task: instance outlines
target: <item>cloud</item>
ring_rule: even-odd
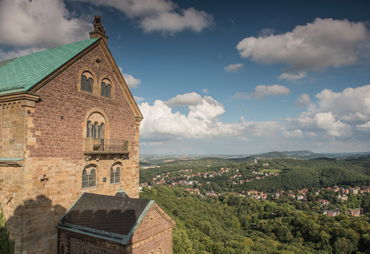
[[[170,138],[201,138],[215,136],[233,136],[238,135],[243,127],[237,123],[223,123],[218,119],[225,111],[223,105],[218,102],[210,96],[201,96],[195,93],[190,93],[183,95],[176,96],[170,100],[177,105],[188,105],[188,111],[185,115],[179,112],[174,112],[167,102],[161,100],[157,100],[151,105],[145,102],[140,104],[139,106],[144,116],[144,119],[141,125],[141,137],[149,139],[153,137]],[[200,101],[196,102],[191,99],[192,98],[200,98]]]
[[[225,70],[228,72],[236,72],[241,69],[244,65],[242,63],[239,63],[235,64],[230,64],[224,67],[224,71]]]
[[[257,85],[254,92],[252,93],[238,92],[235,93],[234,97],[238,99],[245,99],[253,97],[259,99],[261,99],[268,96],[277,96],[290,94],[290,90],[286,87],[281,85]]]
[[[201,90],[203,91],[201,92],[205,93],[209,93],[208,89],[205,88]]]
[[[366,132],[370,132],[370,121],[365,122],[367,123],[360,124],[356,126],[359,130]]]
[[[340,137],[347,136],[351,135],[351,128],[348,124],[344,123],[339,120],[337,120],[333,114],[334,113],[328,112],[321,112],[315,114],[311,117],[304,117],[299,119],[299,120],[303,125],[310,126],[326,131],[326,133],[330,136]]]
[[[370,85],[353,88],[347,88],[337,92],[325,89],[310,98],[307,93],[300,96],[302,104],[308,105],[307,109],[295,118],[278,121],[267,121],[263,122],[247,121],[242,117],[238,122],[225,123],[221,119],[225,112],[224,106],[213,98],[209,96],[203,96],[196,93],[190,93],[177,95],[167,101],[157,100],[152,104],[144,102],[139,104],[144,116],[143,125],[141,126],[142,140],[147,148],[155,145],[153,152],[158,151],[173,152],[174,150],[188,153],[210,151],[237,153],[248,150],[248,152],[289,149],[311,149],[319,151],[362,151],[368,149],[370,140],[369,131],[370,133]],[[182,106],[186,108],[185,113],[182,108],[181,112],[173,110],[175,106]]]
[[[258,34],[259,37],[264,37],[272,35],[276,32],[276,30],[271,28],[264,28],[266,29],[262,29]]]
[[[298,129],[294,129],[296,130],[283,130],[283,132],[282,132],[285,137],[291,138],[295,138],[302,137],[304,135],[302,130]]]
[[[133,75],[125,73],[123,75],[127,85],[128,85],[128,87],[132,89],[132,88],[136,88],[141,84],[141,80],[137,78],[136,79]],[[120,69],[122,72],[121,68]]]
[[[188,8],[190,9],[181,10],[180,13],[170,12],[162,13],[158,15],[146,17],[141,20],[140,24],[144,31],[149,32],[153,31],[157,31],[173,33],[180,32],[188,29],[195,32],[199,32],[208,27],[214,22],[212,16],[203,11],[199,11],[193,8]]]
[[[277,77],[282,80],[287,80],[291,81],[301,79],[305,77],[306,77],[306,72],[299,72],[295,73],[283,73]]]
[[[281,132],[283,130],[283,126],[279,123],[274,121],[254,122],[252,122],[242,121],[243,131],[244,135],[248,135],[253,134],[253,136],[262,137],[269,137],[276,134]]]
[[[310,104],[309,109],[301,114],[297,119],[290,119],[294,122],[305,132],[314,132],[322,135],[323,134],[334,137],[355,137],[359,135],[355,130],[366,130],[370,119],[370,85],[353,88],[347,88],[340,92],[334,92],[326,88],[315,96],[317,100],[315,103],[309,101],[307,96],[301,95],[302,101]]]
[[[338,119],[343,121],[350,122],[366,121],[370,120],[370,85],[360,86],[362,87],[352,88],[347,88],[340,92],[334,92],[329,89],[325,89],[316,95],[316,97],[318,100],[316,108],[312,109],[313,112],[332,112]]]
[[[134,98],[137,103],[141,102],[145,100],[145,98],[143,97],[134,96]]]
[[[203,11],[198,10],[194,8],[180,9],[177,4],[169,0],[75,0],[73,1],[88,2],[100,6],[105,6],[112,7],[122,12],[130,18],[138,21],[139,25],[144,31],[149,32],[157,31],[172,34],[186,30],[190,30],[195,32],[199,32],[212,25],[213,23],[213,17],[209,14]]]
[[[362,43],[369,44],[370,34],[364,23],[358,22],[351,22],[347,20],[324,19],[316,18],[313,22],[305,25],[297,26],[290,32],[282,34],[270,35],[259,37],[249,37],[245,38],[238,43],[236,47],[242,57],[251,59],[254,61],[267,64],[282,63],[288,65],[288,71],[282,74],[279,78],[292,79],[297,79],[303,77],[303,72],[310,70],[319,70],[328,67],[337,67],[349,65],[356,63],[360,59]]]
[[[72,17],[71,13],[66,8],[63,0],[34,0],[30,1],[12,0],[2,0],[0,3],[0,44],[25,47],[50,47],[65,44],[83,39],[88,37],[88,31],[91,30],[90,25],[85,20]]]
[[[203,97],[200,95],[194,92],[190,93],[189,93],[177,95],[174,97],[165,102],[168,106],[172,107],[177,106],[183,106],[198,105],[202,103],[203,101]]]
[[[311,100],[309,95],[305,93],[306,94],[302,94],[298,97],[297,101],[297,105],[301,107],[305,107],[311,104]]]
[[[8,51],[2,51],[0,48],[0,61],[6,59],[10,59],[33,53],[35,53],[45,49],[46,48],[26,48],[28,49],[23,49]]]
[[[254,97],[259,98],[263,98],[267,96],[274,96],[285,95],[290,94],[290,90],[286,87],[281,85],[259,85],[255,87],[255,91],[253,94]]]
[[[139,106],[144,116],[144,119],[141,125],[141,136],[144,142],[163,142],[167,143],[178,139],[185,140],[195,140],[211,138],[233,137],[239,140],[249,141],[249,137],[265,137],[278,134],[282,131],[282,126],[277,122],[272,121],[264,122],[250,122],[246,121],[242,118],[239,122],[225,123],[219,119],[225,112],[224,106],[220,103],[210,96],[202,96],[194,92],[175,96],[168,101],[156,100],[152,105],[146,102],[141,103]],[[172,110],[176,106],[186,106],[188,110],[184,113]]]

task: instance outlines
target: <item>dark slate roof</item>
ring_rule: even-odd
[[[12,59],[5,60],[0,62],[0,95],[5,94],[10,94],[18,92],[25,92],[37,84],[62,66],[74,57],[97,41],[99,39],[91,38],[49,49]]]
[[[88,193],[83,193],[82,195],[72,207],[65,215],[59,223],[59,227],[69,230],[87,234],[95,237],[102,238],[126,244],[138,226],[153,203],[153,201],[144,199],[137,199],[119,196],[111,196]]]

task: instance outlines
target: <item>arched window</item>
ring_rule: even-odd
[[[107,97],[111,97],[111,85],[109,80],[108,79],[104,79],[101,83],[101,96]]]
[[[82,91],[86,91],[91,93],[93,90],[93,79],[91,74],[87,72],[84,72],[81,77],[81,89]]]
[[[96,170],[94,165],[92,165],[85,168],[82,173],[82,188],[84,188],[96,186]]]
[[[121,166],[120,164],[116,164],[112,166],[111,171],[110,183],[112,184],[114,183],[118,183],[120,182],[120,178]]]
[[[88,117],[86,121],[86,130],[83,131],[87,133],[83,135],[86,137],[84,144],[84,149],[87,151],[104,151],[105,149],[105,142],[109,137],[106,132],[108,131],[107,128],[107,123],[105,118],[101,113],[97,112],[92,112]]]

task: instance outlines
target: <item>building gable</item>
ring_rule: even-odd
[[[0,63],[0,95],[11,94],[27,91],[42,81],[50,75],[59,69],[64,65],[83,52],[99,40],[95,38],[94,38],[84,40],[38,52],[12,59],[6,60]]]

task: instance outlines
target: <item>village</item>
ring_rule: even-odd
[[[239,169],[222,167],[217,170],[198,172],[190,168],[183,169],[173,172],[160,173],[153,177],[150,182],[140,183],[140,190],[146,187],[150,189],[152,186],[161,185],[172,187],[181,187],[190,193],[203,197],[217,198],[223,195],[233,195],[241,197],[247,197],[259,200],[275,200],[287,198],[288,199],[303,202],[315,200],[320,206],[322,214],[329,216],[339,216],[342,212],[336,206],[349,200],[349,196],[370,193],[370,186],[352,187],[341,187],[337,186],[311,189],[305,188],[294,191],[290,190],[277,190],[273,192],[267,192],[254,190],[230,191],[218,191],[211,188],[212,181],[216,178],[222,178],[226,181],[228,181],[233,185],[238,185],[270,177],[275,177],[280,175],[280,171],[275,169],[264,169],[251,171],[249,177],[242,174]],[[346,214],[357,217],[363,214],[362,208],[348,208]],[[322,193],[331,193],[331,200],[322,198]],[[267,162],[263,164],[265,168],[269,166]]]

